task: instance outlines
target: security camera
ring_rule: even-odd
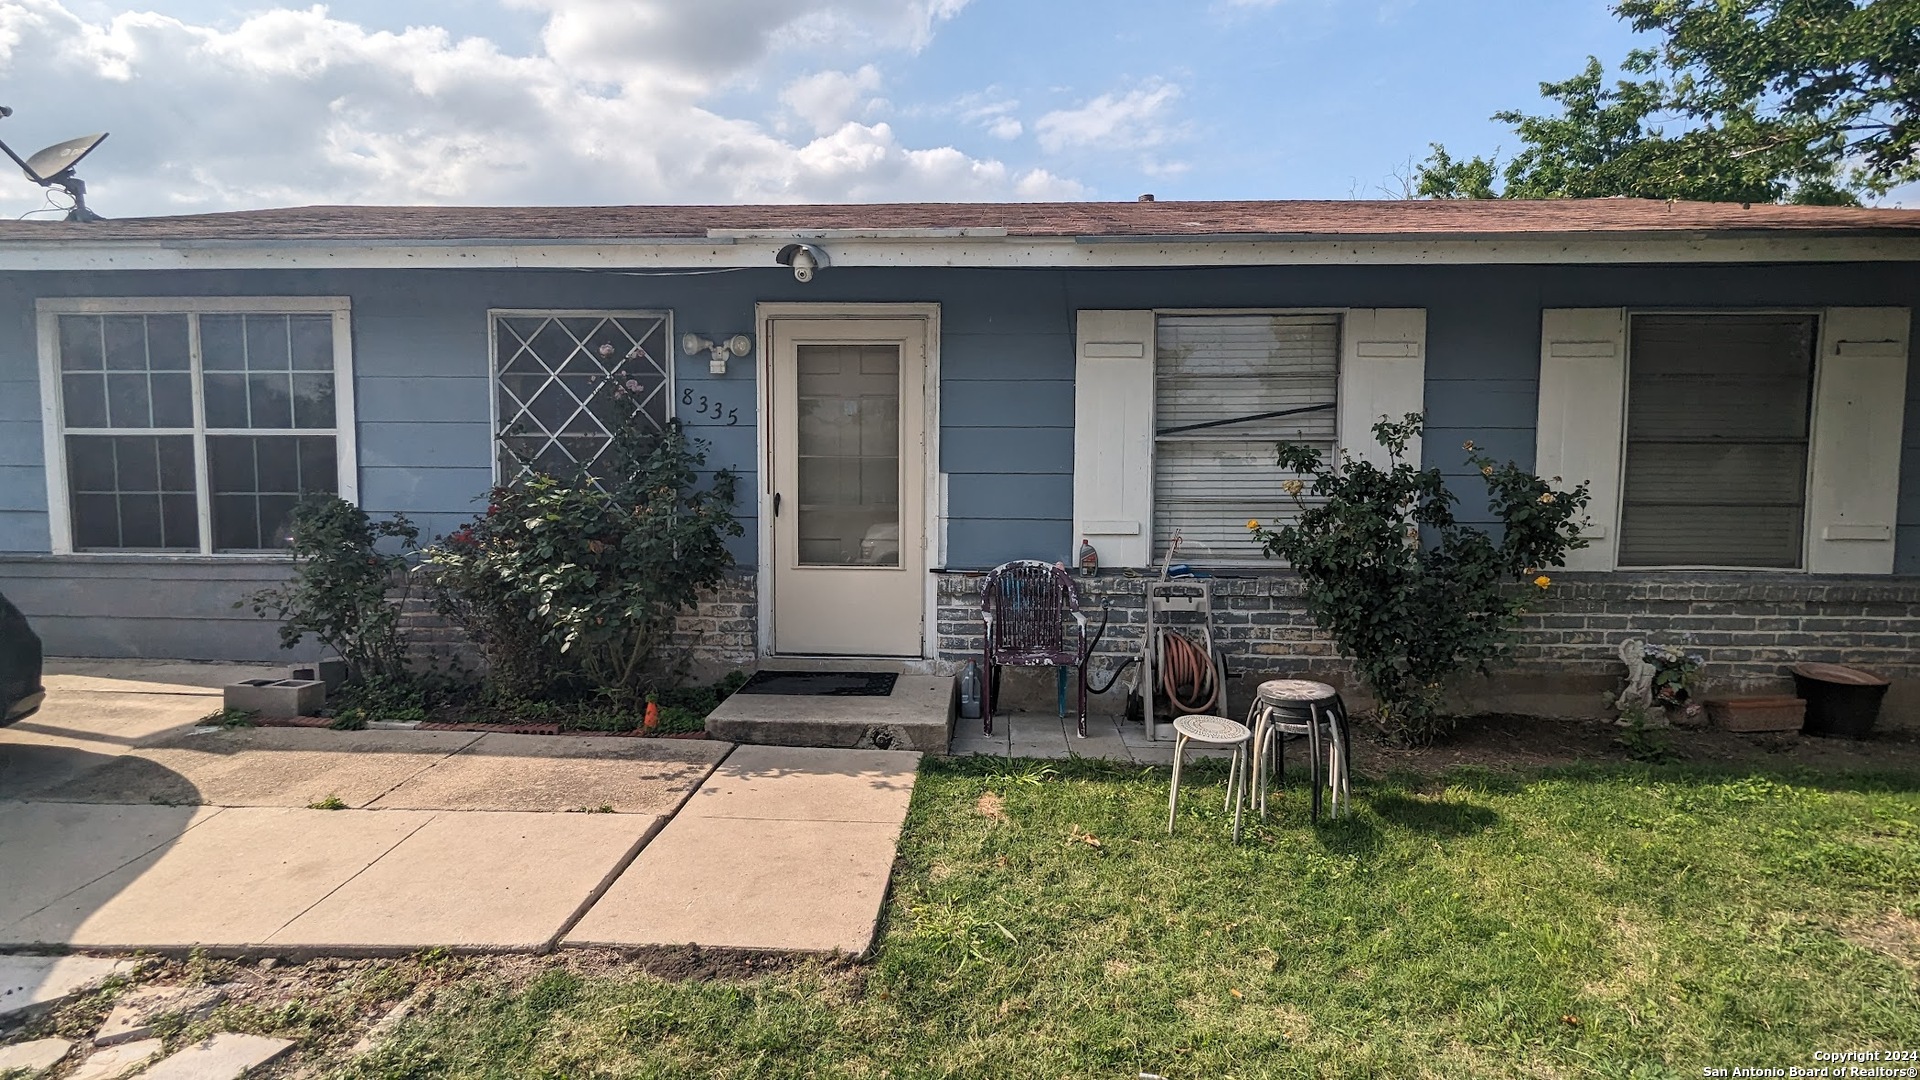
[[[812,280],[817,269],[830,265],[827,253],[822,249],[812,244],[790,244],[780,250],[776,257],[777,263],[792,267],[795,279],[803,284]]]

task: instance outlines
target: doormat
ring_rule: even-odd
[[[858,672],[802,672],[761,670],[752,675],[736,693],[787,696],[890,696],[898,676],[894,673]]]

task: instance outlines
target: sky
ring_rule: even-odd
[[[19,153],[100,129],[112,135],[82,166],[92,208],[110,217],[315,204],[549,204],[1077,199],[1377,198],[1392,196],[1433,141],[1461,154],[1514,147],[1495,110],[1539,105],[1538,83],[1575,74],[1590,54],[1614,63],[1639,40],[1597,0],[433,0],[342,0],[325,6],[281,7],[202,0],[0,0],[0,103],[15,109],[0,136]],[[0,183],[0,212],[16,216],[47,205],[41,190],[11,175]]]

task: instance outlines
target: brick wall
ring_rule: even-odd
[[[691,676],[698,681],[711,681],[733,669],[753,667],[756,655],[757,599],[752,573],[731,574],[701,599],[694,611],[677,617],[671,644],[687,650]],[[424,660],[455,663],[477,672],[482,667],[478,650],[465,633],[440,616],[430,599],[416,593],[403,598],[402,623],[411,639],[413,655]]]
[[[1898,724],[1920,721],[1920,579],[1759,574],[1561,574],[1525,618],[1511,660],[1493,680],[1469,679],[1460,688],[1465,708],[1596,716],[1625,675],[1617,656],[1620,644],[1631,636],[1684,647],[1708,658],[1702,681],[1707,692],[1765,693],[1792,689],[1787,670],[1793,663],[1817,661],[1859,665],[1896,681],[1886,709]],[[1331,641],[1316,630],[1302,608],[1300,581],[1288,572],[1253,572],[1244,577],[1215,579],[1214,629],[1230,670],[1249,672],[1252,678],[1305,674],[1341,685],[1351,682],[1351,667],[1337,657]],[[1111,622],[1091,668],[1097,681],[1138,650],[1144,627],[1144,580],[1108,573],[1093,579],[1075,578],[1091,625],[1098,626],[1102,601],[1112,604]],[[957,667],[980,653],[979,576],[946,575],[939,584],[939,655]],[[1043,673],[1016,692],[1051,701],[1052,684]],[[1121,707],[1118,690],[1097,705],[1105,712]],[[1234,700],[1242,700],[1250,682],[1237,681]]]

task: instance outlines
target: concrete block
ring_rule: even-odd
[[[144,1080],[236,1080],[249,1071],[275,1060],[296,1045],[292,1041],[252,1035],[221,1033],[184,1048],[159,1062],[141,1075]]]
[[[68,1054],[73,1044],[66,1039],[47,1038],[0,1047],[0,1076],[11,1076],[23,1072],[29,1078],[38,1076],[50,1069]]]
[[[150,986],[132,990],[116,999],[111,1011],[94,1036],[94,1046],[105,1047],[155,1038],[154,1025],[163,1017],[179,1015],[191,1021],[203,1018],[225,1000],[225,991],[217,987]]]
[[[326,695],[330,696],[338,692],[345,683],[347,676],[347,665],[345,661],[337,658],[320,660],[312,663],[294,665],[289,672],[289,679],[307,681],[318,680],[324,682]]]
[[[97,1049],[68,1075],[64,1080],[120,1080],[151,1061],[163,1052],[163,1042],[159,1039],[147,1039]]]
[[[9,1024],[21,1018],[31,1010],[56,1004],[70,997],[95,989],[110,976],[131,970],[131,961],[75,956],[0,955],[0,1024]]]
[[[228,709],[249,711],[272,717],[289,717],[313,714],[325,704],[326,683],[319,680],[285,679],[250,679],[224,687],[224,706]]]

